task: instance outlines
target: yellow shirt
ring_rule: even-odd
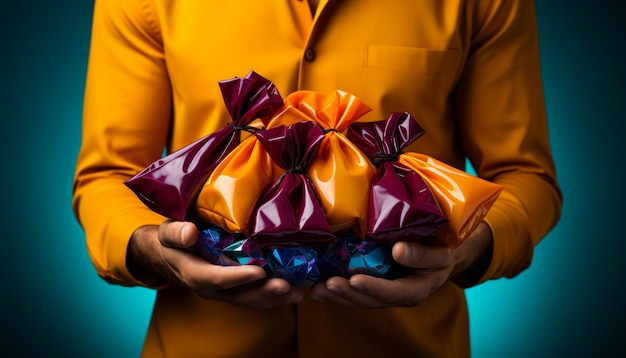
[[[305,0],[252,1],[96,0],[85,99],[82,145],[76,168],[74,210],[85,231],[89,254],[99,274],[109,282],[125,285],[142,285],[126,269],[126,250],[131,233],[141,225],[162,223],[164,218],[148,210],[122,182],[160,157],[165,146],[170,152],[224,126],[229,120],[217,82],[237,76],[244,77],[251,69],[274,82],[283,96],[301,88],[327,93],[339,89],[355,95],[373,108],[367,118],[385,119],[390,112],[407,111],[414,115],[427,133],[410,148],[463,169],[467,157],[479,176],[502,185],[506,188],[485,219],[494,234],[493,260],[481,280],[514,276],[530,265],[534,247],[558,221],[562,202],[548,140],[533,2],[525,0],[392,0],[321,0],[314,18]],[[306,298],[302,304],[266,310],[252,310],[204,300],[181,288],[169,287],[159,290],[144,349],[145,356],[203,357],[296,356],[304,357],[351,356],[465,356],[469,354],[468,319],[463,290],[449,282],[422,305],[412,308],[357,310],[323,304]]]

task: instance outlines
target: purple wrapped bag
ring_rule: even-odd
[[[368,215],[368,230],[366,238],[385,244],[391,244],[397,241],[418,241],[433,234],[448,221],[443,214],[429,186],[418,173],[397,161],[404,148],[425,133],[410,113],[392,113],[387,120],[367,123],[354,123],[348,128],[347,136],[378,168],[370,186]]]
[[[240,131],[256,132],[257,128],[248,125],[257,118],[265,123],[284,103],[282,98],[273,83],[251,70],[244,78],[236,78],[218,82],[228,111],[232,120],[227,126],[192,143],[156,161],[129,179],[125,183],[150,209],[171,219],[180,220],[187,220],[189,210],[202,185],[215,168],[240,142]]]
[[[312,183],[305,171],[315,151],[324,137],[324,133],[316,122],[304,121],[287,126],[282,126],[258,132],[255,134],[274,162],[286,172],[279,177],[272,186],[265,191],[257,203],[253,215],[251,237],[265,247],[277,248],[282,247],[317,246],[334,242],[336,238],[332,233],[319,199]]]

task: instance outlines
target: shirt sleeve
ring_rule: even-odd
[[[99,275],[109,282],[124,285],[143,285],[129,273],[126,265],[126,251],[132,233],[140,226],[161,223],[166,219],[147,209],[123,182],[160,157],[166,144],[171,120],[172,105],[170,84],[166,69],[158,25],[147,1],[133,0],[97,0],[94,8],[90,50],[84,99],[82,141],[76,165],[73,190],[73,208],[78,220],[85,231],[87,247],[90,257]]]
[[[550,148],[545,105],[543,95],[536,16],[533,2],[525,0],[492,0],[480,12],[481,18],[472,38],[471,47],[466,63],[466,67],[454,96],[460,138],[470,161],[479,176],[504,186],[504,191],[484,219],[492,231],[494,239],[492,260],[480,282],[490,279],[515,276],[530,265],[535,245],[555,226],[560,217],[562,195],[557,182],[555,168]]]

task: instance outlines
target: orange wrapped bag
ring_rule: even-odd
[[[249,237],[250,223],[253,209],[260,196],[274,181],[273,169],[274,165],[269,155],[256,136],[251,136],[246,139],[219,163],[202,187],[195,203],[196,214],[201,219],[221,227],[230,232],[240,232]]]
[[[376,170],[363,153],[344,135],[348,127],[371,109],[358,98],[345,92],[337,90],[331,95],[310,91],[296,91],[286,97],[283,109],[278,111],[268,123],[268,129],[281,125],[289,125],[305,120],[315,121],[324,129],[325,135],[317,151],[312,159],[308,170],[309,176],[315,187],[333,232],[345,231],[351,229],[360,236],[364,236],[367,230],[366,216],[369,184]]]
[[[497,184],[478,178],[426,155],[412,152],[408,152],[399,156],[399,162],[420,173],[424,179],[429,185],[439,203],[444,216],[450,221],[437,232],[437,238],[450,247],[456,247],[472,233],[480,223],[500,194],[503,187]]]
[[[370,159],[381,165],[391,161],[419,174],[434,196],[443,215],[448,221],[433,234],[449,247],[456,247],[472,233],[484,217],[502,191],[503,187],[474,176],[423,154],[403,151],[406,146],[425,133],[411,114],[406,113],[392,113],[387,120],[367,123],[355,123],[349,129],[347,135]],[[387,188],[381,197],[392,204],[396,204],[391,193],[393,188]],[[403,203],[402,213],[406,215],[409,211],[408,199]],[[395,223],[396,218],[386,218],[379,215],[374,220],[390,220]],[[370,207],[376,203],[370,201]],[[416,232],[410,235],[416,236]],[[397,173],[402,176],[401,171]]]
[[[275,85],[270,81],[252,70],[243,78],[234,78],[218,82],[228,112],[232,121],[218,131],[211,133],[180,149],[155,161],[143,170],[124,182],[150,209],[164,216],[177,220],[192,219],[193,203],[202,185],[219,162],[249,134],[263,127],[264,121],[270,118],[284,103]]]

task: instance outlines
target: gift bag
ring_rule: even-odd
[[[337,90],[331,95],[310,91],[296,91],[286,97],[284,107],[268,122],[268,129],[280,125],[287,125],[306,120],[317,122],[325,132],[324,137],[310,163],[308,173],[319,196],[332,231],[339,232],[351,229],[359,235],[364,235],[367,227],[365,219],[366,214],[368,186],[375,171],[374,167],[359,149],[347,139],[344,133],[348,126],[372,109],[356,97],[348,93]]]
[[[283,169],[283,173],[261,197],[253,214],[253,223],[251,231],[251,238],[265,247],[286,247],[317,246],[331,243],[335,241],[318,196],[307,173],[310,161],[324,137],[324,133],[317,123],[310,121],[305,121],[285,126],[281,126],[259,132],[256,135],[275,163]]]
[[[249,237],[252,211],[261,194],[272,184],[274,175],[272,160],[256,136],[251,136],[246,139],[219,163],[201,188],[195,203],[195,211],[198,218],[218,226],[229,232],[237,232]]]
[[[240,142],[242,131],[254,132],[259,128],[249,125],[256,120],[266,121],[283,104],[283,100],[273,83],[251,70],[245,78],[236,78],[218,82],[228,111],[233,121],[227,126],[192,143],[156,161],[134,176],[124,182],[150,209],[167,217],[177,220],[185,220],[200,188],[213,170]]]
[[[379,142],[385,146],[385,152],[391,152],[397,157],[397,163],[417,173],[429,187],[443,215],[448,221],[434,235],[451,248],[456,247],[470,235],[482,220],[497,198],[502,190],[501,186],[471,175],[428,156],[419,153],[398,151],[393,153],[393,146],[398,145],[392,141],[385,139],[389,131],[395,131],[394,135],[405,147],[424,133],[409,113],[399,114],[394,112],[384,123],[369,126],[365,124],[354,124],[347,134],[365,153],[372,153],[373,142]],[[372,159],[377,159],[375,154]]]
[[[454,248],[463,242],[476,228],[481,222],[504,188],[497,184],[478,178],[426,155],[409,151],[399,158],[399,162],[420,173],[433,191],[438,200],[443,213],[449,221],[442,229],[438,231],[436,236],[448,246]]]
[[[386,244],[392,244],[397,241],[417,241],[433,235],[447,220],[443,214],[429,186],[417,172],[398,162],[398,158],[404,148],[423,134],[423,130],[409,113],[394,113],[385,121],[366,123],[356,123],[350,126],[346,135],[378,167],[370,185],[367,221],[368,225],[367,239]]]

